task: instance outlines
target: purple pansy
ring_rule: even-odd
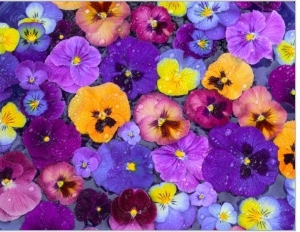
[[[75,218],[73,212],[68,208],[66,206],[49,201],[41,201],[38,206],[28,213],[26,214],[25,219],[21,227],[21,230],[73,230],[75,227]]]
[[[65,161],[67,162],[71,160],[74,151],[80,147],[81,143],[81,137],[80,133],[76,130],[74,125],[68,125],[61,119],[50,120],[42,117],[38,117],[32,120],[28,128],[24,131],[23,136],[23,142],[28,151],[29,154],[32,158],[34,164],[37,169],[41,170],[47,165]]]
[[[150,93],[155,88],[158,77],[156,69],[160,52],[154,45],[149,42],[141,41],[128,35],[125,39],[119,39],[108,47],[108,53],[101,63],[100,68],[100,73],[102,77],[103,83],[112,82],[120,86],[120,87],[127,95],[129,99],[135,99],[139,95]]]
[[[45,62],[51,69],[52,73],[49,78],[49,80],[58,84],[61,88],[67,92],[74,93],[81,87],[90,85],[98,78],[99,74],[99,70],[98,66],[101,60],[101,56],[98,50],[94,47],[89,45],[88,41],[82,37],[74,36],[57,44],[50,54],[47,58]]]
[[[207,207],[216,202],[217,200],[217,194],[212,185],[208,182],[203,182],[197,186],[194,193],[190,195],[190,197],[191,205],[198,206],[202,206]]]
[[[275,100],[280,103],[285,102],[289,104],[294,107],[295,107],[295,88],[296,90],[295,83],[295,65],[291,66],[287,65],[283,65],[278,67],[271,72],[269,77],[268,84],[270,88],[270,91],[274,99]]]
[[[118,129],[118,136],[122,138],[123,140],[128,142],[128,144],[133,145],[137,144],[141,139],[140,132],[140,130],[138,126],[133,122],[128,122],[123,125],[123,126]]]
[[[236,6],[237,5],[242,9],[247,9],[254,5],[255,7],[255,5],[261,8],[262,11],[269,11],[278,10],[280,8],[281,4],[281,2],[236,2]]]
[[[180,49],[184,51],[184,57],[191,56],[197,59],[205,58],[209,57],[215,53],[216,49],[217,42],[207,37],[204,32],[197,28],[191,23],[190,23],[182,25],[178,30],[177,29],[176,36],[173,41],[173,48],[175,48]]]
[[[21,110],[27,117],[32,118],[38,116],[42,116],[48,119],[57,119],[62,115],[65,108],[66,103],[62,99],[62,92],[56,83],[46,81],[40,85],[40,89],[28,91],[21,99],[20,108]]]
[[[49,69],[47,65],[43,63],[38,61],[34,62],[30,60],[27,60],[22,62],[16,67],[15,72],[16,76],[20,82],[20,86],[24,89],[28,90],[32,90],[39,89],[39,85],[41,85],[48,78],[50,70]]]
[[[278,203],[280,204],[281,210],[280,214],[278,218],[280,227],[279,225],[278,231],[279,230],[293,230],[293,227],[295,223],[295,210],[288,202],[286,198],[281,198],[283,199],[277,199]]]
[[[242,14],[238,22],[231,26],[227,27],[226,32],[226,39],[228,43],[228,49],[231,54],[235,56],[245,60],[248,64],[255,64],[259,62],[262,58],[272,59],[273,57],[272,46],[278,44],[282,41],[285,31],[285,25],[284,21],[280,15],[275,10],[270,13],[263,13],[253,10],[255,11]]]
[[[290,206],[293,206],[291,207],[295,208],[295,200],[296,192],[295,194],[296,183],[295,178],[293,179],[286,179],[284,185],[285,189],[287,193],[287,200]]]
[[[225,38],[225,33],[226,27],[230,26],[236,23],[240,16],[240,10],[234,2],[211,2],[208,1],[204,2],[196,2],[190,5],[187,12],[187,16],[190,21],[195,24],[195,27],[201,29],[199,30],[204,30],[205,35],[209,38],[213,40],[219,40]]]
[[[82,147],[74,151],[74,155],[72,159],[72,164],[74,165],[76,172],[76,174],[85,178],[90,177],[91,172],[95,171],[98,167],[99,163],[101,162],[101,158],[98,153],[98,152],[86,147]]]
[[[124,141],[111,140],[108,144],[104,143],[99,147],[98,151],[102,159],[102,160],[97,170],[92,173],[92,175],[98,186],[102,186],[109,191],[119,194],[127,188],[140,188],[144,189],[150,187],[154,180],[153,171],[153,166],[150,154],[151,151],[147,148],[139,145],[131,146],[126,142]]]
[[[15,70],[19,63],[18,59],[10,53],[8,52],[7,52],[1,55],[0,56],[0,71],[1,69],[0,76],[0,102],[5,100],[11,96],[12,94],[12,90],[10,87],[18,83],[18,79],[17,79],[15,74]]]
[[[237,124],[229,123],[224,126],[216,127],[209,132],[209,141],[212,148],[209,153],[205,158],[202,167],[203,176],[206,181],[210,182],[216,191],[219,192],[226,191],[239,196],[251,197],[260,195],[265,191],[266,187],[274,183],[278,174],[277,146],[272,142],[266,141],[261,131],[254,127],[239,127]]]
[[[160,173],[160,176],[162,180],[175,183],[180,190],[189,193],[194,192],[199,182],[199,180],[203,180],[202,171],[202,163],[208,152],[209,146],[207,138],[203,136],[198,136],[191,131],[184,137],[177,142],[169,145],[163,146],[152,151],[151,154],[155,167],[155,170]]]

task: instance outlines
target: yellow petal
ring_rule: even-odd
[[[164,204],[167,204],[172,201],[173,197],[174,197],[176,192],[176,188],[175,184],[166,182],[161,183],[150,188],[149,192],[149,196],[150,196],[153,202]]]
[[[168,81],[165,81],[167,80],[160,78],[157,82],[158,90],[166,95],[171,96],[179,96],[188,94],[188,89],[186,83],[181,80],[175,81],[172,79]]]
[[[158,5],[163,7],[167,9],[169,14],[173,16],[180,17],[184,16],[186,14],[187,10],[186,4],[183,2],[158,2]]]
[[[200,83],[200,73],[196,70],[189,68],[184,68],[180,73],[180,75],[183,80],[186,84],[188,90],[191,90],[196,88]]]
[[[2,108],[1,115],[1,123],[7,126],[9,126],[17,128],[21,128],[25,125],[26,121],[26,119],[24,115],[20,112],[16,106],[16,105],[11,102],[9,102]]]
[[[0,43],[0,54],[4,54],[6,51],[6,50],[3,43]]]
[[[256,199],[252,198],[248,198],[241,203],[240,208],[241,213],[239,214],[238,219],[238,224],[243,227],[247,230],[251,229],[255,224],[258,221],[254,220],[249,220],[249,218],[255,217],[257,212],[260,212],[261,210],[260,204],[258,203]]]
[[[158,63],[157,68],[157,72],[161,79],[162,78],[166,80],[167,81],[171,79],[175,74],[179,74],[179,65],[177,60],[175,59],[165,58]]]
[[[5,126],[0,124],[0,145],[8,145],[12,143],[14,142],[12,141],[14,141],[16,137],[16,133],[14,129],[13,128],[9,126]]]
[[[6,50],[7,51],[11,52],[14,51],[19,42],[20,36],[19,31],[13,28],[9,28],[8,30],[7,28],[3,34],[3,44]]]

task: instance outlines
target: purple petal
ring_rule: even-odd
[[[38,43],[33,45],[33,49],[39,52],[43,52],[46,51],[50,44],[50,40],[51,40],[49,36],[45,34],[43,36],[38,39]]]
[[[83,65],[87,67],[95,67],[99,65],[101,60],[101,55],[98,50],[94,47],[90,46],[88,50],[88,54],[82,59],[82,65]]]
[[[221,24],[218,24],[217,26],[211,29],[205,31],[205,35],[210,39],[215,40],[219,40],[225,38],[225,35],[226,27]],[[197,24],[196,27],[200,29],[200,28]]]
[[[197,211],[196,207],[192,206],[190,206],[190,208],[186,211],[182,213],[182,214],[184,221],[183,225],[181,229],[182,230],[186,230],[190,228],[193,224],[196,218],[197,212]]]
[[[51,52],[47,59],[50,59],[52,63],[56,66],[70,66],[73,57],[72,57],[65,52],[66,42],[66,40],[64,40],[57,44],[55,47]]]
[[[81,64],[77,66],[71,65],[70,68],[70,73],[75,84],[79,85],[80,86],[86,86],[91,84],[97,79],[99,74],[99,70],[98,67],[91,67],[85,66],[83,63],[81,66]]]
[[[240,14],[240,10],[234,2],[230,2],[229,5],[230,7],[228,11],[218,13],[218,18],[219,16],[220,23],[226,27],[230,26],[236,23],[240,17],[241,13]]]
[[[51,74],[48,78],[48,80],[56,83],[59,85],[68,86],[73,84],[74,82],[70,74],[70,69],[69,67],[61,66],[60,67],[56,66],[50,61],[49,57],[48,57],[45,62],[49,67],[51,70]]]
[[[98,167],[99,163],[97,158],[91,157],[88,161],[89,165],[88,165],[91,172],[95,171]]]
[[[182,214],[182,213],[179,212],[174,210],[171,208],[169,208],[170,212],[169,211],[169,215],[164,223],[159,223],[155,222],[155,229],[158,230],[180,230],[184,225],[184,218]]]
[[[39,70],[35,72],[34,75],[35,81],[37,85],[39,85],[43,83],[48,77],[48,75],[46,71],[42,70]]]
[[[253,41],[253,50],[250,50],[250,56],[247,58],[245,58],[245,61],[250,64],[255,64],[259,62],[262,58],[267,56],[271,53],[270,52],[272,53],[272,45],[270,41],[270,40],[265,37],[262,37],[260,36]]]

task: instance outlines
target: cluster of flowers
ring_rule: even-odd
[[[143,3],[109,2],[34,2],[18,3],[6,2],[0,3],[0,129],[0,160],[0,223],[25,218],[20,228],[24,230],[36,229],[69,230],[75,228],[75,219],[82,223],[82,229],[92,230],[107,222],[112,230],[188,230],[198,220],[201,230],[292,230],[295,222],[295,39],[295,28],[287,25],[280,13],[285,3],[275,2],[200,2],[165,2]],[[266,193],[279,177],[284,179],[285,198],[275,198]],[[221,191],[242,200],[236,204],[220,197]],[[86,187],[88,182],[94,182],[96,187]]]

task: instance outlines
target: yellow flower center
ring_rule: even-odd
[[[50,140],[49,136],[45,136],[43,139],[44,142],[49,142]]]
[[[226,212],[222,212],[219,216],[219,219],[222,221],[226,221],[229,217],[227,213]]]
[[[265,116],[264,115],[260,115],[258,116],[256,121],[259,122],[263,121],[264,119],[265,121]]]
[[[87,163],[85,162],[82,163],[82,168],[86,168],[87,167]]]
[[[134,208],[130,211],[130,213],[133,219],[137,214],[139,212]]]
[[[131,76],[131,72],[128,70],[126,70],[125,75],[126,77],[130,77]]]
[[[57,184],[57,185],[60,189],[64,184],[64,181],[58,181]]]
[[[99,15],[101,19],[103,19],[107,18],[107,13],[103,12],[99,12],[101,13],[98,13],[98,17]]]
[[[126,168],[127,170],[132,171],[136,171],[136,164],[133,162],[129,163],[127,163]]]
[[[131,139],[133,137],[133,133],[131,132],[128,133],[128,134]]]
[[[37,109],[39,105],[39,101],[38,100],[34,100],[30,102],[29,105],[31,109],[32,110],[36,110]]]
[[[295,89],[294,89],[289,93],[294,96],[295,96]]]
[[[180,159],[184,158],[185,156],[185,152],[184,152],[180,150],[176,150],[175,155],[176,156]]]
[[[99,212],[102,210],[101,207],[97,207],[96,209],[98,213]]]
[[[35,81],[34,77],[30,77],[29,82],[32,83]]]
[[[254,40],[255,36],[253,33],[248,33],[246,36],[246,40],[249,41]]]
[[[10,183],[10,179],[6,178],[5,179],[4,178],[2,182],[5,186],[6,185]]]
[[[244,164],[246,164],[247,165],[251,163],[251,162],[249,158],[245,158],[244,160]]]
[[[28,42],[32,43],[37,40],[37,36],[34,34],[30,34],[32,33],[28,34],[27,39]]]
[[[205,198],[204,197],[203,193],[202,195],[201,193],[198,198],[201,199]]]
[[[155,20],[151,19],[150,22],[152,28],[156,28],[158,24],[157,20]]]
[[[72,61],[72,64],[75,65],[79,65],[81,61],[81,58],[77,56],[75,56]]]
[[[203,49],[203,47],[204,49],[207,43],[207,41],[205,40],[198,40],[197,43],[199,46],[200,47]]]
[[[104,120],[106,117],[107,116],[105,112],[100,112],[98,116],[99,119]]]
[[[213,13],[212,9],[208,8],[210,7],[205,7],[201,14],[203,17],[210,17]]]
[[[221,81],[224,85],[228,80],[228,78],[224,77],[222,79],[221,77]]]
[[[60,41],[61,40],[65,37],[61,34],[59,36]]]
[[[158,121],[158,126],[160,127],[165,123],[166,119],[164,118],[159,118]]]
[[[214,110],[214,106],[215,105],[211,104],[207,106],[208,111],[211,112]]]

